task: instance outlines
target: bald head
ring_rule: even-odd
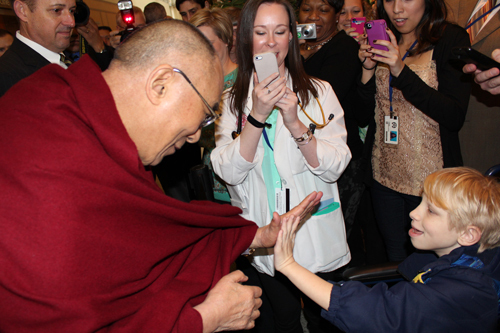
[[[210,42],[193,25],[177,20],[165,20],[155,22],[134,32],[116,49],[114,57],[109,67],[103,74],[113,96],[118,111],[127,131],[137,147],[139,155],[144,165],[157,165],[165,155],[172,154],[186,142],[194,143],[199,139],[201,124],[213,113],[207,105],[215,109],[220,99],[223,86],[223,77],[221,64]]]
[[[111,66],[116,65],[131,69],[150,67],[155,68],[159,63],[166,62],[173,65],[185,65],[183,68],[199,65],[203,67],[210,67],[216,58],[215,52],[211,44],[204,35],[191,25],[179,20],[166,20],[153,23],[135,32],[123,43],[117,48]]]

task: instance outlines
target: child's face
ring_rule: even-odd
[[[424,194],[420,205],[409,214],[412,219],[412,227],[409,232],[413,246],[418,249],[423,250],[430,250],[435,252],[438,256],[442,256],[448,254],[454,249],[461,246],[458,242],[459,234],[456,229],[449,230],[450,221],[448,211],[437,207],[428,201],[426,195]]]

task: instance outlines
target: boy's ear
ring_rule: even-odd
[[[461,232],[458,239],[458,243],[462,246],[470,246],[475,244],[478,243],[481,238],[482,232],[477,226],[470,225],[468,226],[467,226],[465,230]]]

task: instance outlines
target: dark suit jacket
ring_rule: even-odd
[[[467,116],[463,127],[460,133],[460,142],[462,149],[462,153],[464,160],[464,165],[472,167],[484,172],[490,167],[500,163],[500,145],[497,144],[499,136],[498,131],[500,127],[500,96],[495,96],[484,91],[477,85],[473,83],[472,90]],[[500,47],[500,12],[497,12],[474,40],[472,47],[486,55],[491,57],[491,52],[495,49]],[[470,16],[476,5],[477,0],[446,0],[451,14],[451,19],[457,22],[460,26],[465,27]]]
[[[0,96],[4,95],[7,90],[19,81],[29,76],[39,69],[49,64],[49,61],[34,50],[16,38],[15,38],[13,43],[9,49],[0,58]]]

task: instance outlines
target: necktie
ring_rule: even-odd
[[[483,26],[487,19],[489,15],[490,14],[483,15],[492,9],[494,5],[493,4],[494,0],[487,0],[483,5],[471,18],[469,22],[469,24],[474,23],[467,30],[469,34],[470,38],[471,44],[473,43],[475,38]],[[483,17],[480,16],[484,15]]]
[[[67,59],[63,53],[61,53],[60,56],[60,61],[66,65],[68,68],[72,63],[72,62],[68,57]]]

